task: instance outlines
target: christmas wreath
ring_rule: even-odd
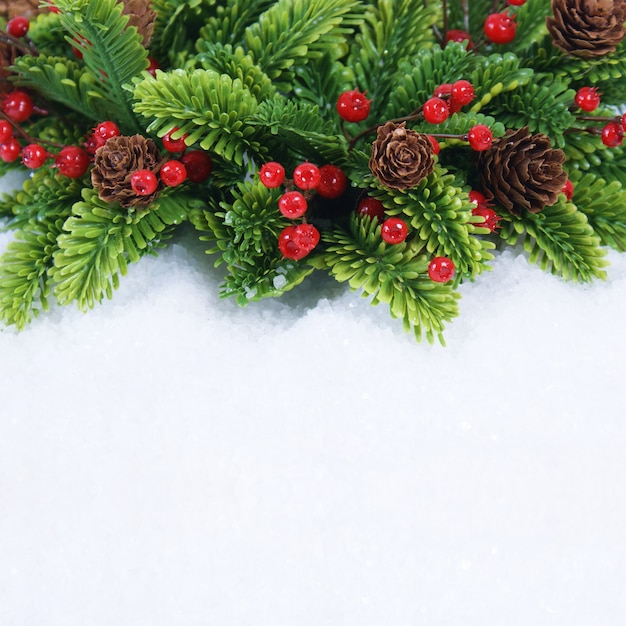
[[[377,303],[385,303],[416,337],[442,341],[444,326],[458,314],[458,286],[490,268],[496,247],[521,245],[532,263],[565,279],[583,282],[605,277],[607,247],[626,250],[626,152],[624,148],[626,77],[626,0],[370,0],[97,0],[56,0],[52,2],[0,2],[0,175],[14,168],[29,172],[23,187],[0,198],[0,220],[14,235],[0,258],[0,318],[21,329],[48,306],[49,299],[87,309],[110,297],[130,264],[158,251],[183,223],[194,231],[226,273],[220,292],[242,304],[291,291],[315,271],[325,271]]]

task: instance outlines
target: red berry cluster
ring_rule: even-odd
[[[422,109],[425,121],[432,124],[439,124],[446,120],[450,114],[460,111],[462,107],[471,103],[474,98],[474,91],[473,86],[468,80],[459,80],[453,83],[445,83],[438,86],[435,90],[432,97],[425,102]]]
[[[383,203],[376,198],[369,196],[365,196],[358,202],[355,213],[359,216],[368,216],[373,219],[376,218],[381,224],[381,237],[386,243],[393,244],[398,244],[404,242],[408,235],[408,227],[405,221],[400,218],[394,217],[385,218],[385,211]]]
[[[582,117],[583,120],[602,121],[606,122],[604,126],[596,128],[595,132],[600,135],[602,143],[608,147],[615,147],[620,146],[623,142],[626,131],[626,114],[614,118],[592,117]],[[587,113],[591,113],[597,109],[601,102],[601,95],[595,87],[585,86],[577,90],[574,100],[575,105],[583,111]]]
[[[274,160],[261,165],[259,177],[262,184],[269,188],[277,188],[285,184],[287,190],[278,198],[278,208],[282,215],[290,219],[304,218],[309,208],[308,203],[314,193],[324,198],[335,199],[342,195],[347,187],[347,177],[339,167],[328,163],[321,167],[306,161],[295,167],[291,179],[287,181],[284,166]],[[279,248],[284,257],[294,260],[299,260],[309,254],[319,242],[319,231],[312,225],[305,222],[296,226],[287,226],[281,233],[278,240]]]
[[[499,228],[498,223],[501,218],[497,214],[491,207],[491,203],[487,199],[482,193],[476,190],[471,190],[469,193],[469,199],[475,206],[472,210],[472,215],[476,215],[480,216],[484,219],[484,223],[478,225],[488,229],[492,232]]]

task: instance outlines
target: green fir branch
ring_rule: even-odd
[[[606,251],[601,246],[601,239],[594,231],[583,212],[578,210],[572,202],[566,202],[563,195],[554,206],[545,207],[540,213],[526,213],[520,217],[502,215],[500,237],[510,245],[522,244],[531,262],[538,264],[541,269],[559,275],[568,280],[586,282],[596,278],[605,279],[607,262],[604,258]]]
[[[412,330],[418,341],[425,337],[430,344],[437,338],[444,345],[442,332],[446,323],[458,315],[458,294],[451,285],[433,282],[428,276],[427,271],[430,255],[422,253],[420,245],[415,243],[385,244],[380,235],[381,227],[375,219],[357,217],[352,215],[348,230],[336,228],[324,234],[323,238],[328,245],[323,257],[324,263],[338,282],[347,282],[352,290],[362,290],[363,296],[372,298],[372,304],[388,303],[392,317],[402,319],[406,331]]]
[[[255,97],[239,78],[235,78],[209,70],[196,70],[190,73],[179,70],[166,73],[157,70],[157,78],[147,77],[135,81],[134,93],[135,101],[135,111],[150,120],[148,130],[162,136],[175,128],[188,135],[186,139],[187,145],[199,144],[202,149],[212,151],[228,160],[233,160],[238,164],[243,164],[244,154],[263,155],[266,150],[253,138],[254,130],[249,124],[250,119],[256,112],[258,103]]]

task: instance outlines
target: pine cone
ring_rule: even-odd
[[[420,181],[431,173],[434,167],[433,146],[426,135],[405,128],[405,121],[400,124],[388,122],[378,128],[377,133],[377,138],[372,145],[372,151],[369,163],[369,167],[372,173],[381,183],[387,187],[403,190],[418,185]]]
[[[567,179],[567,174],[561,169],[566,156],[562,150],[552,148],[549,137],[543,134],[530,134],[528,126],[516,131],[510,131],[503,137],[495,139],[490,149],[480,153],[478,163],[481,181],[487,200],[494,200],[513,214],[519,216],[526,210],[532,213],[540,212],[544,207],[555,203]]]
[[[144,47],[148,47],[151,39],[154,28],[154,23],[157,16],[156,12],[152,9],[150,0],[122,0],[124,7],[123,14],[129,16],[128,26],[135,26],[142,37]]]
[[[12,19],[13,17],[21,15],[29,17],[39,12],[39,0],[0,0],[0,14],[8,19]]]
[[[600,57],[615,51],[617,45],[622,41],[626,34],[624,23],[626,19],[626,0],[552,0],[552,9],[553,17],[548,17],[546,23],[554,44],[566,53],[577,57],[586,58]]]
[[[107,202],[117,202],[125,208],[147,206],[158,196],[159,188],[152,194],[147,196],[138,196],[131,187],[131,177],[134,172],[141,169],[155,171],[161,160],[160,154],[156,145],[151,139],[147,139],[140,135],[132,136],[118,136],[108,139],[104,145],[97,149],[91,174],[92,185],[98,192],[99,198]]]

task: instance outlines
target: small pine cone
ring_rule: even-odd
[[[479,154],[478,165],[482,186],[489,201],[493,200],[513,214],[521,217],[525,209],[532,213],[540,212],[544,207],[555,204],[568,177],[561,167],[566,157],[562,150],[552,148],[549,137],[541,133],[531,134],[527,126],[516,131],[510,131],[503,137],[494,140],[491,148]]]
[[[123,14],[129,16],[128,26],[135,26],[143,39],[142,42],[144,47],[148,47],[153,33],[157,13],[152,9],[150,0],[122,0],[124,7]]]
[[[546,23],[554,44],[567,54],[582,58],[589,58],[600,57],[613,52],[626,35],[624,24],[626,20],[626,0],[552,0],[552,9],[553,17],[548,17]]]
[[[0,15],[8,19],[12,19],[14,17],[22,15],[27,17],[31,17],[41,11],[39,7],[40,3],[39,0],[0,0]]]
[[[420,181],[432,173],[434,168],[433,149],[432,144],[426,135],[405,128],[405,122],[398,124],[390,121],[378,127],[377,138],[372,145],[372,151],[369,163],[370,170],[383,186],[402,190],[417,186]]]
[[[128,136],[123,136],[110,137],[104,145],[97,149],[91,174],[92,185],[98,192],[99,198],[107,202],[117,202],[125,208],[146,206],[152,202],[158,194],[160,188],[148,196],[140,196],[136,194],[131,185],[131,176],[136,170],[146,169],[152,171],[156,171],[161,159],[157,146],[151,139],[147,139],[140,135]]]

